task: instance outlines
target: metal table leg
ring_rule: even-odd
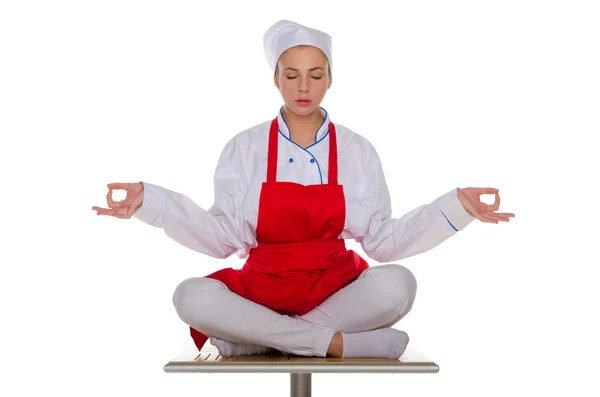
[[[290,397],[311,397],[311,373],[291,373],[290,384]]]

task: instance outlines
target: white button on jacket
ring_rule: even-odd
[[[257,246],[255,234],[261,185],[266,179],[268,141],[271,119],[235,135],[223,148],[214,176],[215,202],[209,209],[203,209],[186,196],[145,181],[143,204],[132,216],[146,223],[163,229],[168,236],[186,247],[216,258],[226,258],[235,253],[242,259],[247,257],[250,249]],[[464,228],[475,219],[464,209],[457,196],[458,188],[454,188],[428,204],[422,205],[398,218],[392,218],[391,200],[378,153],[367,139],[340,124],[335,123],[338,149],[338,183],[343,185],[346,204],[346,219],[341,238],[355,239],[370,258],[381,263],[394,261],[430,250]],[[324,122],[315,135],[315,143],[304,149],[292,141],[281,110],[278,116],[279,127],[277,181],[295,182],[305,185],[327,183],[329,142],[328,137],[329,115],[322,107]]]

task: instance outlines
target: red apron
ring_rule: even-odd
[[[268,151],[267,179],[262,185],[260,196],[256,235],[258,246],[250,250],[247,260],[241,269],[225,268],[205,277],[220,280],[231,290],[241,296],[281,313],[302,315],[309,312],[337,291],[354,280],[369,267],[368,263],[355,252],[346,249],[344,240],[339,237],[344,228],[346,211],[343,187],[337,183],[337,153],[336,132],[333,123],[329,123],[329,175],[327,184],[305,186],[297,183],[276,181],[278,150],[278,123],[276,117],[271,123]],[[192,339],[200,351],[208,337],[190,326]]]

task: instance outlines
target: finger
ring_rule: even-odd
[[[120,208],[117,209],[113,208],[105,208],[95,207],[94,209],[99,212],[103,214],[113,214],[124,211]]]
[[[486,217],[484,217],[482,212],[478,211],[476,213],[475,211],[473,216],[477,219],[482,222],[486,222],[487,223],[492,222],[491,220]]]
[[[491,218],[485,214],[481,214],[481,218],[480,220],[484,222],[497,224],[499,221],[496,219]]]
[[[509,221],[509,217],[505,216],[504,215],[490,212],[485,213],[485,215],[491,219],[496,219],[496,220],[508,222]]]
[[[480,194],[484,194],[476,190],[472,190],[467,193],[465,193],[466,196],[472,204],[476,207],[478,211],[488,211],[490,206],[490,205],[487,204],[481,201],[481,199]]]
[[[125,206],[133,208],[137,207],[140,203],[138,202],[143,201],[143,193],[140,191],[132,197],[126,198],[126,199],[122,201],[122,205],[120,206]]]
[[[112,205],[111,208],[119,208],[126,207],[129,203],[132,200],[123,199],[125,200],[117,201],[112,201]]]
[[[113,208],[117,208],[122,207],[125,203],[126,200],[116,201],[112,198],[112,189],[109,189],[109,191],[107,195],[107,201],[108,207]]]
[[[128,183],[111,183],[106,186],[110,189],[120,189],[127,190],[130,184]]]
[[[130,204],[141,196],[143,196],[143,192],[141,191],[138,192],[132,195],[131,196],[129,191],[128,193],[128,197],[125,198],[122,202],[122,203],[126,204]]]
[[[114,203],[112,197],[112,190],[110,187],[106,196],[108,208],[109,207],[113,208],[112,207]]]
[[[499,208],[500,202],[500,198],[499,193],[496,193],[495,196],[495,200],[494,204],[490,205],[487,205],[487,206],[486,210],[491,211],[497,211]]]
[[[495,213],[493,214],[508,218],[514,218],[515,216],[515,214],[513,213]]]
[[[117,210],[113,216],[123,219],[127,219],[131,217],[130,213],[131,209],[131,207],[122,207]]]
[[[115,208],[117,209],[112,208],[108,208],[92,207],[97,211],[97,215],[109,215],[111,216],[122,215],[126,213],[126,209],[120,208]]]
[[[116,212],[112,209],[108,209],[100,208],[96,207],[95,209],[97,213],[97,215],[112,215]]]
[[[499,192],[499,189],[488,187],[484,188],[477,188],[475,189],[476,193],[480,195],[483,194],[495,194]]]
[[[515,214],[513,213],[501,213],[499,214],[505,215],[509,217],[515,217]]]
[[[488,204],[486,204],[480,201],[472,203],[476,206],[476,207],[478,211],[483,212],[487,212],[488,210]]]
[[[137,195],[133,197],[126,197],[125,199],[118,201],[113,200],[111,196],[110,201],[109,207],[114,208],[118,208],[127,206],[134,200]],[[111,186],[116,185],[120,185],[122,189],[126,189],[128,187],[122,187],[125,185],[129,185],[127,184],[122,184],[116,183],[114,184],[110,184]],[[128,194],[129,196],[129,192],[128,190]]]

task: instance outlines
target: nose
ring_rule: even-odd
[[[309,89],[308,84],[308,77],[300,77],[299,79],[300,81],[298,89],[301,92],[308,92]]]

